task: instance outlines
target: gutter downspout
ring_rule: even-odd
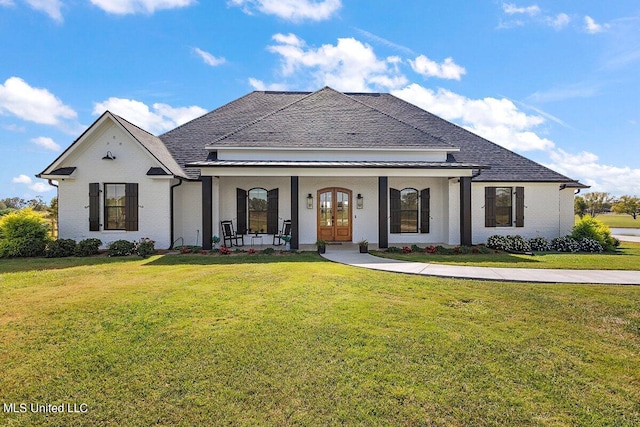
[[[174,239],[174,189],[179,186],[183,184],[183,178],[176,177],[179,181],[177,184],[171,185],[170,190],[170,245],[169,249],[173,249]]]

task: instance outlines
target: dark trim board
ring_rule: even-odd
[[[471,194],[472,192],[471,187],[471,177],[462,177],[460,180],[460,244],[466,246],[472,246],[472,218],[471,203],[472,199]]]
[[[204,250],[212,250],[212,231],[213,227],[212,220],[213,207],[212,200],[212,176],[201,176],[202,186],[202,228],[203,232],[202,237],[202,246]]]
[[[291,250],[299,250],[299,176],[291,176],[291,235],[290,246]]]
[[[388,223],[387,219],[388,207],[388,177],[378,177],[378,199],[379,211],[378,216],[379,220],[378,229],[378,234],[379,248],[388,248]]]

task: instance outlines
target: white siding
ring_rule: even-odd
[[[472,221],[473,235],[472,239],[474,244],[485,243],[488,237],[492,235],[520,235],[527,238],[541,236],[549,239],[570,233],[570,226],[567,231],[568,223],[573,221],[573,205],[571,201],[571,211],[567,210],[568,198],[565,193],[572,193],[566,190],[559,191],[560,183],[522,183],[504,182],[502,183],[473,183],[472,188]],[[514,192],[513,204],[514,208],[514,222],[515,220],[515,190],[517,186],[524,187],[524,227],[485,227],[485,202],[484,197],[485,187],[514,187]]]
[[[78,241],[87,238],[99,238],[105,245],[120,238],[131,241],[146,237],[156,240],[156,248],[166,248],[170,245],[169,191],[171,179],[146,177],[146,173],[150,167],[160,166],[142,147],[118,126],[108,120],[92,132],[88,139],[70,153],[61,166],[76,166],[75,179],[59,180],[59,234],[61,238],[70,238]],[[134,232],[120,231],[104,231],[89,232],[89,213],[89,183],[100,182],[100,190],[104,190],[104,183],[139,183],[139,231]],[[100,201],[100,223],[103,224],[104,216],[103,208],[104,200],[101,192]],[[114,160],[102,160],[108,150],[117,158]]]
[[[181,244],[202,246],[202,187],[200,182],[195,182],[183,181],[183,183],[174,189],[174,241],[177,241],[174,246],[181,245]]]

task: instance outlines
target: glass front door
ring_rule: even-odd
[[[326,188],[318,191],[318,239],[329,241],[352,241],[352,224],[351,209],[352,191],[342,188]]]

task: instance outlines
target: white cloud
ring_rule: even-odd
[[[551,17],[546,17],[546,21],[549,25],[557,30],[560,30],[564,28],[570,23],[571,19],[568,15],[564,13],[559,13],[555,18]]]
[[[90,0],[92,4],[109,13],[121,15],[141,13],[152,14],[159,10],[163,10],[186,7],[196,3],[196,0]]]
[[[321,21],[329,18],[342,7],[341,0],[324,0],[320,1],[308,0],[230,0],[227,5],[241,7],[244,12],[251,15],[255,9],[262,13],[270,15],[274,15],[287,20],[297,22],[305,20]]]
[[[21,173],[18,177],[14,177],[12,180],[13,183],[18,183],[27,185],[32,183],[32,179],[29,176],[22,174]]]
[[[51,151],[59,151],[61,150],[61,146],[55,142],[52,138],[46,137],[38,137],[30,140],[30,141],[38,146]]]
[[[444,62],[440,64],[431,60],[424,55],[420,55],[413,61],[409,61],[413,70],[417,73],[427,77],[436,77],[444,79],[449,79],[460,80],[462,75],[466,74],[465,68],[455,64],[451,57],[446,58]]]
[[[222,57],[216,57],[210,53],[200,49],[196,47],[192,50],[208,65],[214,67],[225,63],[226,59]]]
[[[254,88],[254,90],[261,91],[287,91],[288,89],[287,84],[278,83],[266,84],[261,80],[253,78],[249,78],[249,82],[250,86]]]
[[[74,110],[67,106],[59,99],[46,89],[32,87],[22,79],[18,77],[11,77],[6,80],[4,84],[0,84],[0,114],[4,114],[9,113],[24,120],[42,124],[58,126],[65,126],[64,119],[74,119],[78,116]]]
[[[63,17],[61,11],[63,5],[60,0],[26,0],[27,3],[34,9],[45,13],[54,20],[59,23],[63,21]]]
[[[584,151],[577,154],[568,153],[561,149],[550,151],[551,162],[547,166],[561,173],[574,179],[578,179],[583,183],[592,187],[588,191],[602,191],[609,192],[620,195],[623,194],[639,194],[638,182],[640,182],[640,169],[634,169],[626,166],[622,167],[607,165],[599,163],[599,158],[596,154]]]
[[[327,85],[342,91],[371,91],[373,86],[387,90],[401,87],[407,83],[406,78],[398,70],[398,57],[393,57],[383,60],[377,58],[372,47],[353,38],[339,38],[336,45],[326,44],[318,48],[308,47],[303,40],[292,34],[287,35],[277,34],[272,37],[278,44],[267,47],[269,51],[281,56],[281,72],[283,76],[289,77],[299,70],[309,70],[314,81],[314,87]]]
[[[467,129],[509,149],[519,151],[542,150],[548,150],[554,147],[554,143],[550,140],[537,135],[533,130],[546,121],[540,116],[528,115],[519,110],[513,102],[505,98],[499,99],[489,97],[482,99],[471,99],[444,89],[432,90],[414,83],[400,90],[392,91],[393,94],[405,100],[448,120],[457,122]]]
[[[28,176],[24,174],[20,174],[19,176],[12,178],[12,182],[15,183],[26,185],[33,191],[40,193],[48,192],[55,188],[51,186],[42,182],[35,182]]]
[[[182,107],[174,108],[167,104],[157,103],[153,104],[151,109],[147,105],[142,102],[135,100],[112,97],[107,100],[99,103],[95,103],[93,111],[93,115],[99,115],[107,110],[124,118],[128,121],[153,134],[158,134],[167,131],[187,122],[206,113],[206,110],[198,106]]]
[[[596,23],[594,19],[589,16],[585,16],[584,20],[585,24],[584,27],[585,31],[586,31],[591,34],[596,34],[604,31],[609,28],[609,24],[600,24]]]
[[[0,6],[8,7],[15,6],[15,2],[12,0],[0,0]]]
[[[502,5],[503,11],[507,14],[511,15],[518,14],[524,14],[534,16],[540,13],[540,9],[538,5],[534,5],[525,7],[519,7],[512,3],[503,3]]]

